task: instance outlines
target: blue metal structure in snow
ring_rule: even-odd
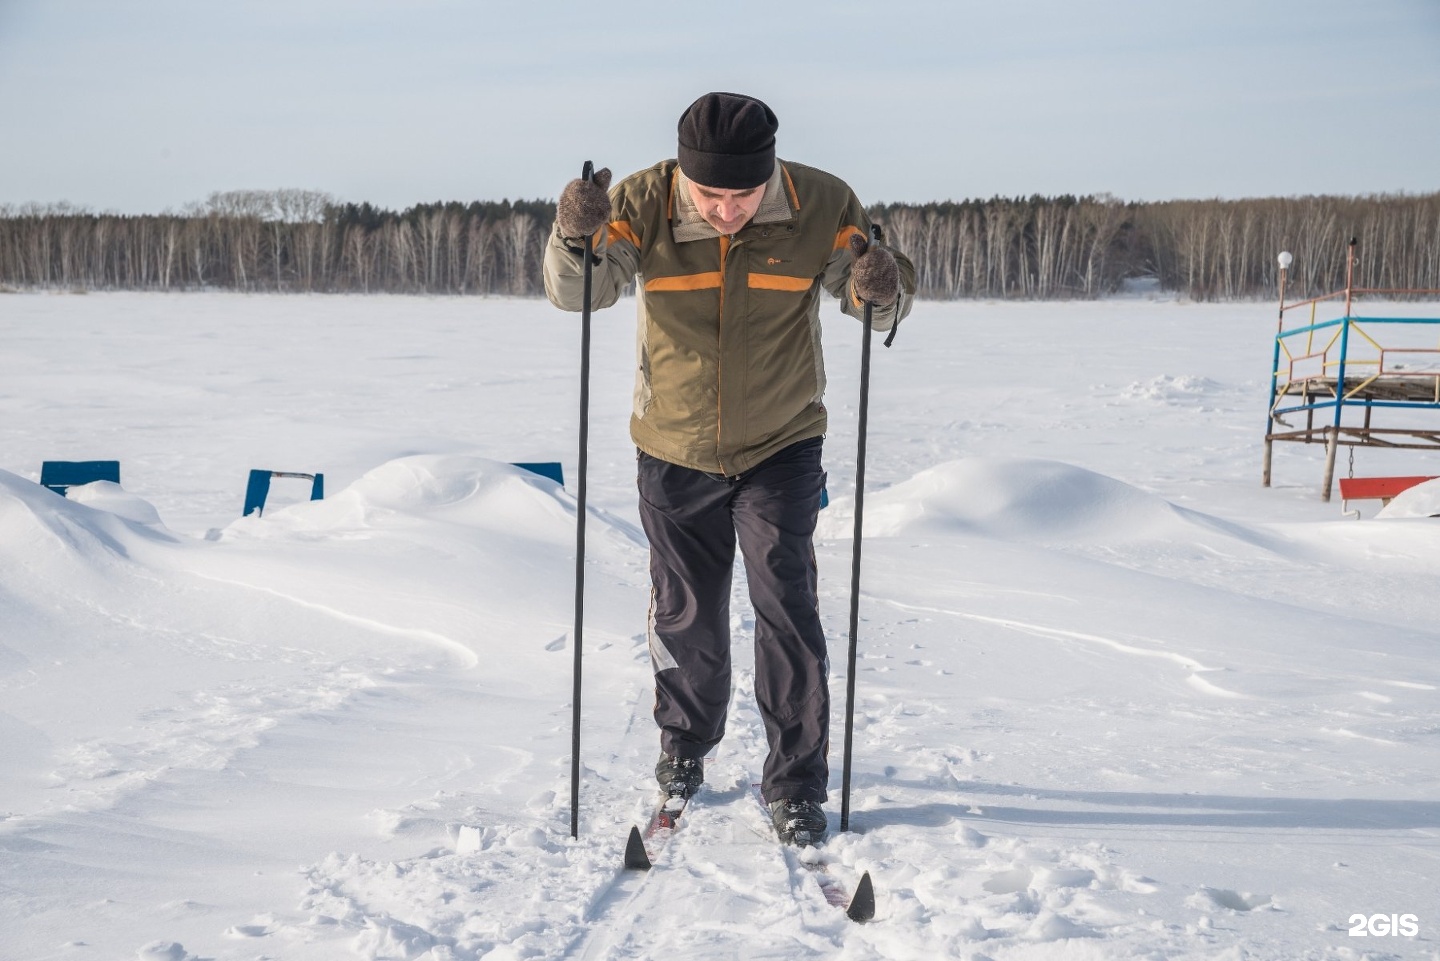
[[[513,463],[512,466],[549,478],[564,487],[564,477],[561,462],[527,462],[525,463]]]
[[[247,516],[253,513],[262,514],[267,499],[272,478],[288,478],[307,479],[312,481],[310,500],[323,500],[324,489],[323,474],[314,474],[253,469],[249,473],[243,516]]]
[[[65,497],[69,488],[97,481],[108,481],[118,484],[120,480],[120,465],[118,461],[44,461],[42,465],[41,477],[40,481],[41,485]]]
[[[1321,499],[1330,501],[1338,446],[1440,450],[1440,317],[1356,315],[1355,296],[1406,297],[1440,295],[1440,289],[1355,288],[1356,241],[1351,239],[1347,251],[1346,285],[1343,290],[1286,305],[1285,286],[1290,254],[1280,255],[1280,314],[1274,346],[1269,408],[1264,450],[1263,485],[1271,486],[1273,442],[1324,443],[1327,453]],[[1343,316],[1317,320],[1317,307],[1324,302],[1343,302]],[[1287,328],[1287,313],[1308,307],[1305,321]],[[1390,419],[1388,427],[1375,427],[1374,414],[1383,411]],[[1304,419],[1301,425],[1285,418]]]

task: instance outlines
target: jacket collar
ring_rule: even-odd
[[[688,186],[690,182],[677,165],[675,169],[674,210],[672,228],[674,240],[678,243],[720,237],[719,232],[702,218],[691,198]],[[756,214],[746,226],[787,221],[794,217],[785,183],[785,176],[781,163],[777,160],[772,175],[766,183],[764,195]]]

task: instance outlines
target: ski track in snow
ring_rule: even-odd
[[[374,619],[357,616],[327,605],[307,600],[269,587],[208,575],[200,575],[209,580],[227,585],[265,593],[282,599],[297,606],[316,611],[347,624],[378,632],[413,638],[431,643],[454,652],[461,668],[474,667],[478,662],[478,655],[453,638],[429,630],[388,624]]]
[[[850,833],[832,835],[822,854],[847,887],[869,870],[878,888],[875,923],[847,922],[794,852],[777,846],[753,793],[766,749],[749,666],[754,624],[740,567],[733,589],[734,691],[726,736],[681,829],[648,874],[619,871],[626,832],[653,804],[646,554],[634,517],[633,450],[626,435],[633,350],[632,314],[622,307],[596,326],[580,839],[568,838],[573,497],[503,462],[562,459],[573,490],[573,320],[534,300],[12,294],[0,323],[0,413],[9,414],[0,513],[0,961],[96,957],[147,961],[809,958],[1022,961],[1108,958],[1343,961],[1440,958],[1440,786],[1439,529],[1423,515],[1355,524],[1315,501],[1313,451],[1276,450],[1276,490],[1259,489],[1257,439],[1270,307],[1167,304],[922,304],[876,365]],[[830,507],[820,518],[821,611],[832,646],[831,830],[838,825],[854,441],[854,325],[827,315]],[[264,518],[235,518],[245,469],[325,469],[329,499],[311,504],[278,482]],[[62,502],[32,486],[42,458],[120,457],[125,485],[95,485]],[[1418,938],[1349,938],[1353,913],[1418,914]],[[1375,451],[1375,473],[1435,473]]]
[[[943,615],[994,624],[1028,633],[1038,637],[1080,641],[1097,644],[1124,654],[1147,658],[1157,658],[1170,661],[1192,673],[1186,680],[1199,689],[1222,697],[1243,698],[1247,695],[1226,690],[1196,675],[1220,669],[1208,667],[1184,655],[1173,652],[1140,647],[1111,638],[1097,635],[959,611],[906,604],[885,598],[884,602],[902,610]]]

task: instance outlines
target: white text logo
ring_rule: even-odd
[[[1350,937],[1380,937],[1393,936],[1402,937],[1416,937],[1419,933],[1419,918],[1413,914],[1376,914],[1367,916],[1363,914],[1352,914],[1348,920]]]

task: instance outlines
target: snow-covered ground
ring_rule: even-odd
[[[684,828],[649,875],[616,874],[627,827],[647,812],[656,744],[643,628],[648,588],[627,433],[634,305],[596,314],[580,840],[569,839],[570,689],[578,322],[539,301],[234,295],[11,294],[0,301],[0,959],[680,958],[1323,959],[1440,958],[1440,519],[1425,517],[1433,490],[1355,522],[1319,500],[1320,448],[1277,447],[1274,489],[1259,486],[1273,307],[1122,300],[1079,304],[921,304],[874,366],[851,833],[833,836],[823,854],[844,882],[870,870],[879,892],[876,923],[854,926],[828,905],[813,875],[771,842],[753,793],[765,742],[742,669],[728,732]],[[825,447],[832,503],[821,517],[822,602],[833,646],[835,707],[844,703],[859,327],[832,310],[826,320],[833,431]],[[120,459],[122,482],[56,496],[36,485],[42,460]],[[249,468],[325,473],[328,499],[311,503],[303,481],[276,480],[265,517],[239,518]],[[1357,474],[1440,474],[1433,454],[1359,451]],[[748,667],[751,618],[738,581],[734,620],[737,663]],[[1354,916],[1414,915],[1415,936],[1384,934]],[[507,464],[562,460],[566,489]],[[838,736],[830,808],[839,810]]]

